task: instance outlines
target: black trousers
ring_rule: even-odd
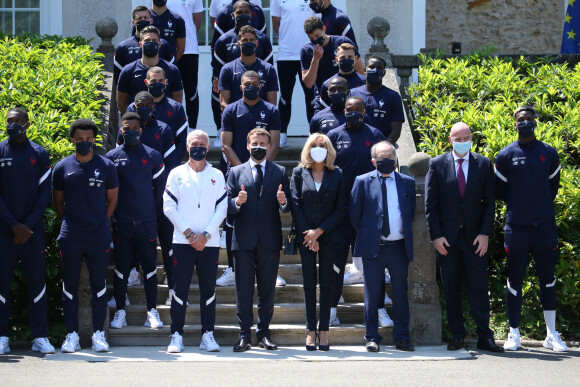
[[[297,75],[304,92],[306,112],[308,123],[312,119],[314,112],[315,92],[313,88],[307,88],[302,81],[302,73],[300,61],[277,61],[277,68],[280,87],[280,97],[278,107],[281,119],[281,133],[286,133],[290,121],[292,108],[292,97]]]
[[[471,309],[471,313],[476,325],[477,336],[481,339],[493,338],[493,333],[489,327],[490,313],[488,270],[488,264],[487,255],[482,258],[474,253],[478,247],[473,245],[473,240],[467,237],[465,230],[461,229],[456,242],[447,248],[448,253],[445,257],[437,253],[437,260],[443,284],[447,308],[447,316],[450,331],[454,338],[462,339],[467,335],[464,322],[462,302],[462,290],[464,281],[468,301]]]
[[[299,250],[301,258],[304,283],[304,293],[306,312],[307,330],[312,331],[317,330],[316,307],[316,285],[319,284],[320,292],[319,300],[320,302],[320,317],[318,326],[318,330],[323,331],[328,331],[329,327],[331,292],[331,287],[333,260],[335,254],[334,243],[325,239],[319,240],[320,246],[318,253],[312,251],[307,247],[301,244],[299,246]],[[319,269],[318,274],[316,266],[318,254]]]
[[[198,79],[199,54],[184,54],[177,63],[177,66],[181,74],[184,90],[184,96],[186,99],[186,113],[188,118],[189,128],[196,128],[199,110]]]
[[[251,328],[253,325],[253,301],[255,278],[257,283],[258,297],[258,322],[256,332],[258,340],[270,335],[269,326],[273,315],[275,288],[280,256],[280,250],[271,250],[265,249],[259,244],[254,250],[234,250],[234,265],[235,269],[237,316],[241,330],[240,333],[240,338],[251,339]]]
[[[333,263],[332,268],[332,282],[331,307],[336,308],[342,293],[344,278],[345,267],[351,247],[354,243],[356,238],[356,232],[347,216],[345,219],[341,227],[343,227],[342,233],[343,237],[339,243],[336,243]]]

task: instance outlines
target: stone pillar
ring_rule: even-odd
[[[102,60],[104,66],[104,70],[113,72],[114,66],[114,52],[115,48],[111,41],[117,33],[118,29],[117,21],[110,17],[105,17],[98,20],[95,25],[95,31],[102,41],[96,51],[105,55],[105,56]]]
[[[413,154],[408,160],[408,170],[414,176],[416,184],[416,210],[413,224],[414,250],[414,261],[410,264],[408,282],[410,313],[410,332],[412,341],[416,344],[441,344],[441,314],[439,290],[436,280],[436,268],[435,251],[430,241],[425,213],[425,180],[430,156],[421,152]]]
[[[374,40],[369,50],[369,54],[376,54],[384,57],[387,62],[387,68],[393,68],[391,54],[388,48],[384,42],[384,40],[390,31],[390,25],[386,18],[380,17],[374,17],[367,23],[367,31]]]

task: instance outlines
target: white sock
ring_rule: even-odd
[[[362,273],[363,271],[362,257],[352,257],[353,261],[353,263],[354,267]]]
[[[544,310],[543,312],[546,325],[547,333],[549,335],[555,332],[556,332],[556,327],[555,329],[556,323],[556,314],[555,310]]]
[[[520,333],[519,328],[516,328],[510,327],[510,333],[514,333],[515,334],[520,335]]]
[[[337,308],[335,308],[331,307],[330,314],[333,315],[333,314],[336,315]]]

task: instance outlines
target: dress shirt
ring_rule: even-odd
[[[389,221],[390,233],[388,237],[382,236],[382,239],[389,241],[395,241],[404,239],[403,228],[403,221],[398,196],[396,181],[393,172],[388,177],[384,179],[387,188]],[[384,176],[377,172],[380,182]]]
[[[257,171],[256,165],[258,164],[262,166],[262,169],[263,177],[265,180],[266,171],[266,167],[265,169],[267,159],[265,158],[260,162],[258,163],[251,158],[249,160],[251,168],[254,181],[255,183],[256,179]]]
[[[463,157],[459,157],[455,152],[456,151],[452,151],[452,154],[454,159],[454,163],[456,175],[457,178],[457,173],[459,162],[458,163],[459,158],[464,160],[462,164],[462,169],[464,173],[466,184],[467,182],[468,175],[469,155],[471,153],[467,152]]]

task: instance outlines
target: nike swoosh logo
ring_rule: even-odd
[[[242,114],[238,115],[237,114],[237,118],[238,118],[244,115]]]
[[[69,176],[71,175],[74,174],[74,172],[70,172],[66,175]]]
[[[133,77],[137,78],[141,76],[140,75],[136,75]]]
[[[241,74],[241,72],[234,72],[234,76],[235,75]]]

